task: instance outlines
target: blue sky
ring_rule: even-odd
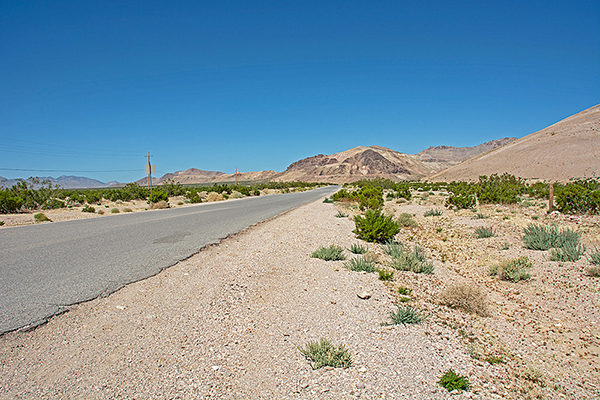
[[[160,175],[193,167],[230,173],[235,171],[284,170],[291,162],[321,153],[330,154],[361,145],[377,145],[412,154],[434,145],[472,146],[506,136],[522,137],[600,102],[600,2],[595,1],[225,1],[0,1],[0,175],[6,177],[77,175],[108,181],[129,182],[144,176],[145,155],[149,151]]]

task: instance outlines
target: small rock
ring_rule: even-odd
[[[365,385],[363,382],[360,382],[355,386],[359,389],[365,389],[366,386]]]
[[[360,367],[358,370],[358,372],[359,372],[363,373],[367,371],[368,370],[364,367]]]
[[[365,300],[371,298],[371,294],[365,291],[362,291],[357,294],[357,295],[360,299],[364,299]]]

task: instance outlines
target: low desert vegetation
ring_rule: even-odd
[[[344,218],[348,217],[348,214],[345,213],[341,211],[340,211],[334,216],[337,218]]]
[[[38,213],[34,214],[34,221],[37,222],[51,222],[51,221],[45,214],[40,212],[41,213]]]
[[[312,253],[311,257],[321,259],[327,261],[334,261],[345,260],[346,258],[343,253],[344,249],[342,247],[335,245],[331,245],[327,247],[322,246]]]
[[[170,208],[168,202],[164,200],[160,200],[160,201],[153,203],[150,205],[150,209],[155,210]]]
[[[323,338],[319,341],[313,341],[309,342],[303,347],[298,349],[301,353],[309,362],[313,370],[328,366],[336,368],[348,368],[352,366],[351,355],[343,344],[336,348],[328,339]]]
[[[397,309],[389,312],[389,321],[381,324],[385,326],[404,324],[402,325],[412,324],[418,324],[424,321],[426,318],[419,313],[415,308],[408,306],[401,305],[397,305]]]
[[[388,281],[393,280],[394,276],[394,272],[395,271],[384,268],[381,268],[377,270],[377,271],[379,275],[379,280],[384,281]]]
[[[516,283],[522,280],[530,279],[529,271],[533,266],[528,257],[524,256],[522,257],[508,260],[501,263],[490,268],[490,275],[495,276],[503,280],[511,281]]]
[[[83,207],[81,211],[84,212],[91,213],[95,213],[95,207],[94,207],[90,205],[87,205]]]
[[[388,265],[393,269],[401,271],[411,271],[415,273],[431,274],[434,270],[434,266],[432,262],[427,260],[425,250],[421,247],[417,245],[412,250],[399,243],[387,244],[384,250],[392,259],[391,263]]]
[[[467,377],[456,373],[453,369],[448,369],[442,376],[438,382],[438,384],[445,388],[450,392],[455,391],[463,391],[471,389],[471,385]]]
[[[344,264],[345,268],[350,269],[348,270],[359,272],[363,271],[369,273],[376,271],[376,263],[370,258],[365,256],[356,257],[351,259]]]
[[[459,283],[448,286],[440,295],[440,303],[449,307],[459,309],[466,312],[483,316],[487,316],[488,313],[485,294],[479,287],[465,283]]]
[[[120,212],[119,208],[112,208],[110,212],[113,214],[115,214],[120,213]]]
[[[353,243],[355,244],[352,244],[349,250],[351,253],[356,254],[364,254],[368,252],[368,247],[360,244]]]
[[[493,227],[477,227],[475,230],[475,237],[479,239],[486,238],[495,237],[496,233]]]
[[[427,210],[424,214],[425,217],[435,216],[439,216],[443,215],[443,211],[438,209],[429,209],[431,210]]]
[[[413,219],[413,215],[412,215],[408,213],[402,213],[398,218],[397,222],[400,226],[405,227],[416,227],[418,226],[417,222]]]
[[[354,219],[355,225],[355,229],[353,231],[359,239],[369,242],[383,243],[393,238],[400,230],[399,224],[394,221],[392,216],[382,214],[380,210],[367,210],[364,217],[360,215],[356,215]]]

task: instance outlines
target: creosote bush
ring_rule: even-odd
[[[94,213],[95,212],[95,208],[94,207],[90,205],[87,205],[82,208],[82,212]]]
[[[120,210],[117,208],[112,208],[111,211],[111,213],[116,214],[116,213],[120,213]]]
[[[358,238],[370,242],[384,243],[394,237],[401,230],[397,223],[393,220],[392,216],[383,215],[380,210],[374,210],[368,209],[363,217],[357,214],[354,219],[355,227],[354,232]]]
[[[449,286],[440,294],[440,303],[449,307],[459,309],[469,313],[477,314],[483,316],[488,315],[486,301],[486,296],[479,287],[464,283],[460,283]]]
[[[368,273],[374,272],[376,271],[375,262],[371,259],[362,255],[361,257],[357,257],[353,258],[344,264],[346,268],[352,271],[361,272],[359,271],[364,271]]]
[[[160,200],[160,201],[153,203],[150,205],[150,209],[156,210],[159,209],[164,209],[169,208],[169,206],[168,202],[164,200]]]
[[[346,258],[343,253],[343,248],[339,246],[335,245],[331,245],[328,247],[324,247],[322,246],[318,249],[312,253],[311,257],[321,259],[327,261],[332,261],[345,260]]]
[[[397,311],[390,311],[389,314],[390,321],[382,323],[383,326],[386,326],[402,324],[404,325],[411,324],[417,324],[422,322],[427,317],[423,317],[415,308],[408,306],[397,305]]]
[[[416,221],[414,220],[412,215],[408,213],[403,213],[398,217],[397,221],[400,226],[407,227],[417,227],[418,225]]]
[[[308,342],[304,348],[298,348],[302,355],[306,357],[309,361],[313,370],[328,366],[336,368],[347,368],[352,366],[351,356],[344,346],[345,345],[341,345],[337,348],[330,343],[328,339],[322,338],[320,341]]]
[[[467,377],[458,374],[452,369],[447,370],[437,383],[449,391],[460,390],[468,390],[472,387]]]

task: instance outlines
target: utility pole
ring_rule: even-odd
[[[235,184],[237,187],[237,177],[238,171],[236,166],[235,171]]]
[[[152,179],[151,177],[153,172],[155,172],[155,165],[151,165],[150,157],[152,157],[148,151],[148,154],[146,157],[148,158],[148,164],[145,169],[146,169],[146,173],[148,174],[148,186],[150,190],[150,201],[152,201]]]

